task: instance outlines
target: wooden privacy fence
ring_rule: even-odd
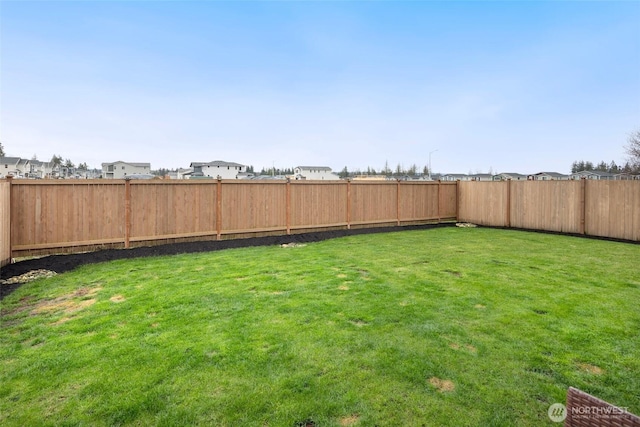
[[[640,241],[640,181],[614,181],[580,180],[578,181],[513,181],[491,182],[459,182],[459,207],[458,220],[482,225],[541,230],[614,238],[635,241]]]
[[[34,253],[72,252],[98,246],[130,247],[180,239],[222,239],[270,234],[284,234],[325,229],[414,224],[456,219],[457,213],[456,183],[423,182],[261,181],[231,181],[191,180],[187,181],[139,180],[11,180],[0,186],[0,210],[10,208],[10,237],[1,234],[3,245],[10,248],[2,253],[2,259]]]

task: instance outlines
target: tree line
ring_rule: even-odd
[[[575,173],[583,171],[596,171],[614,173],[628,173],[635,174],[640,173],[640,128],[630,134],[628,139],[627,144],[624,148],[628,158],[624,165],[617,165],[614,160],[609,163],[602,161],[596,164],[589,161],[582,160],[573,162],[571,168],[571,173]]]

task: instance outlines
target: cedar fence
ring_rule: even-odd
[[[10,209],[9,237],[3,234],[2,262],[6,263],[11,257],[81,251],[104,247],[126,248],[178,241],[224,239],[269,235],[281,235],[322,230],[416,224],[456,220],[456,183],[420,182],[277,181],[209,180],[165,181],[159,180],[7,180],[0,189],[0,211]],[[4,211],[2,218],[8,218]]]
[[[632,241],[640,241],[640,181],[614,181],[584,180],[572,181],[513,181],[491,182],[458,182],[459,207],[458,220],[482,225],[525,229],[540,230],[613,238]]]
[[[104,247],[124,248],[180,241],[241,238],[254,236],[291,234],[311,231],[386,226],[397,226],[455,220],[483,225],[563,232],[640,241],[640,181],[593,181],[414,182],[284,181],[228,181],[194,180],[190,181],[58,180],[10,180],[0,181],[0,265],[5,265],[12,257],[67,252],[77,252]]]

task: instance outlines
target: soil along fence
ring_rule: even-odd
[[[640,181],[610,181],[580,180],[578,181],[513,181],[491,182],[459,182],[459,221],[471,222],[483,225],[552,231],[622,239],[640,242]]]
[[[187,181],[141,180],[13,180],[0,186],[0,212],[9,206],[2,200],[3,188],[10,197],[10,237],[1,235],[3,245],[12,248],[2,253],[2,260],[21,255],[79,251],[102,246],[123,248],[189,239],[221,239],[345,228],[403,225],[454,220],[457,214],[457,183],[421,182],[402,182],[242,181],[191,180]]]
[[[0,267],[8,264],[11,258],[10,239],[11,235],[10,232],[11,228],[10,217],[10,183],[6,181],[0,181]]]

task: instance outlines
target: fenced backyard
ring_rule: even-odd
[[[434,182],[355,182],[219,181],[29,180],[7,180],[0,182],[0,264],[5,265],[13,257],[64,252],[77,252],[103,247],[130,247],[187,240],[226,239],[275,234],[288,234],[323,230],[406,225],[447,221],[465,221],[483,225],[563,232],[640,241],[640,181],[618,181]]]

